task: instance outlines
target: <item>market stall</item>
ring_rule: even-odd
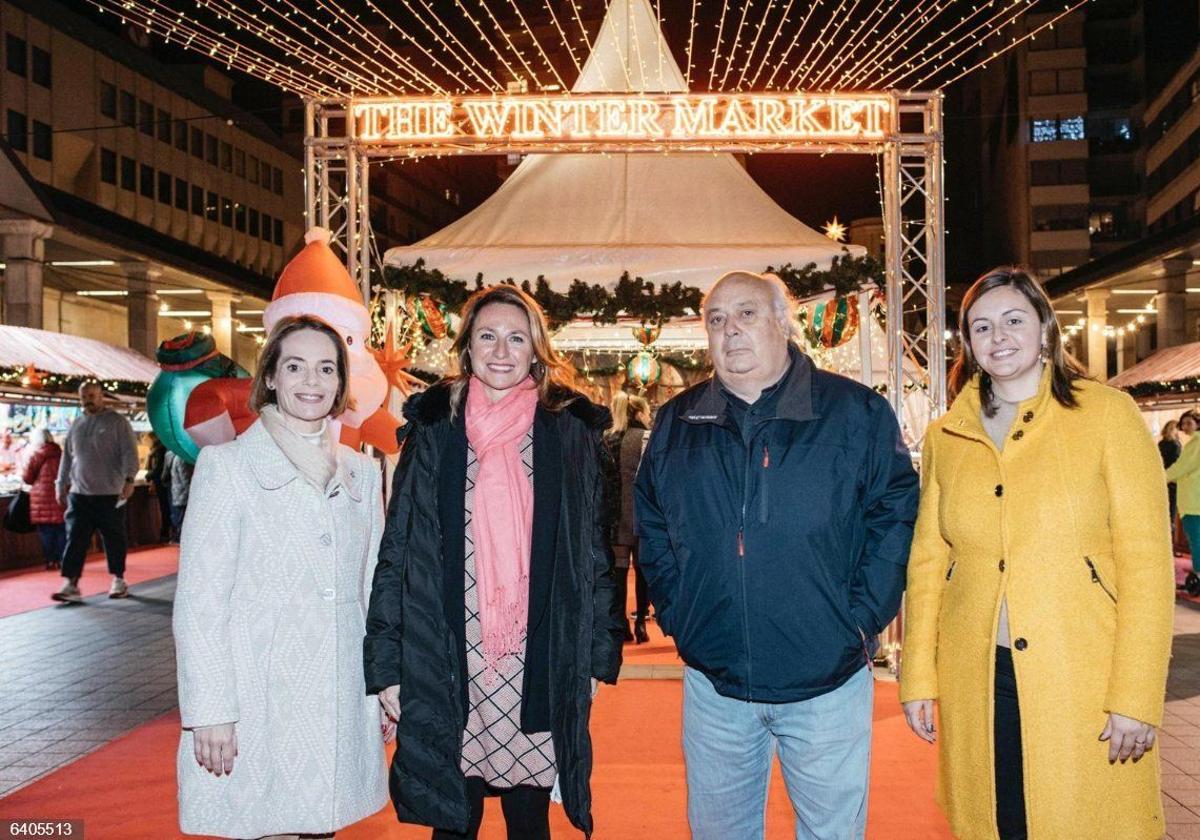
[[[1200,405],[1200,341],[1159,350],[1140,362],[1109,379],[1108,384],[1126,391],[1136,400],[1151,431],[1157,437],[1168,420],[1177,419],[1182,412]]]
[[[7,431],[12,434],[11,461],[0,465],[0,504],[5,510],[21,486],[20,475],[24,460],[23,451],[27,436],[34,428],[46,428],[59,442],[80,412],[77,397],[79,384],[92,380],[102,383],[114,409],[126,414],[141,437],[150,431],[143,398],[150,383],[159,372],[158,366],[135,352],[91,339],[16,326],[0,326],[0,432]],[[140,479],[128,506],[129,544],[133,546],[155,542],[159,534],[159,511],[151,489]],[[19,534],[0,528],[0,571],[38,565],[44,560],[36,533]],[[148,445],[139,446],[140,461],[144,462]]]

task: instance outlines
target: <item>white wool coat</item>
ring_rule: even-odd
[[[381,477],[371,458],[339,446],[337,472],[324,493],[302,478],[258,421],[237,440],[200,450],[183,532],[174,618],[182,734],[177,761],[180,825],[183,832],[241,838],[287,833],[320,834],[332,832],[377,812],[388,800],[378,697],[366,695],[362,658],[365,616],[383,522]],[[235,722],[238,751],[231,776],[216,777],[198,765],[193,753],[193,727]]]

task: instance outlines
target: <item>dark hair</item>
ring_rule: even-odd
[[[276,391],[267,385],[267,376],[274,376],[281,355],[283,339],[300,330],[310,330],[326,335],[334,344],[339,385],[329,415],[334,418],[352,406],[348,391],[349,375],[348,356],[342,336],[331,326],[314,316],[302,315],[281,319],[272,329],[261,353],[257,369],[252,382],[249,405],[254,412],[259,412],[264,405],[277,403]]]
[[[948,389],[951,402],[957,397],[975,374],[979,374],[980,399],[983,412],[990,417],[999,409],[995,402],[990,376],[980,368],[970,346],[970,310],[983,295],[996,288],[1011,287],[1022,294],[1034,309],[1043,330],[1043,356],[1051,366],[1051,391],[1056,401],[1068,408],[1077,407],[1074,381],[1087,376],[1085,368],[1063,348],[1060,328],[1051,303],[1043,288],[1030,271],[1019,267],[996,267],[976,280],[964,295],[959,314],[959,349],[949,374]]]
[[[445,378],[451,383],[451,412],[456,415],[465,397],[464,392],[473,372],[469,353],[471,336],[480,311],[489,304],[505,304],[521,308],[528,316],[533,357],[530,374],[536,383],[541,404],[552,411],[559,411],[579,396],[584,389],[579,385],[573,366],[556,351],[550,341],[550,332],[544,313],[536,300],[515,285],[501,284],[477,291],[467,300],[462,311],[462,322],[451,348],[451,357],[455,370]]]

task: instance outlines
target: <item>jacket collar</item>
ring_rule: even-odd
[[[955,399],[947,413],[942,428],[945,432],[991,441],[982,423],[982,405],[979,384],[979,374],[976,373]],[[1051,386],[1051,367],[1048,363],[1042,373],[1037,393],[1019,404],[1017,410],[1017,418],[1025,423],[1030,423],[1044,415],[1053,401]]]
[[[300,478],[300,474],[271,437],[261,422],[257,420],[237,439],[247,455],[256,480],[264,490],[277,490]],[[345,489],[354,501],[361,501],[366,477],[358,466],[353,464],[339,444],[336,454],[338,465],[327,492],[340,488]]]
[[[781,419],[802,422],[819,418],[820,414],[815,409],[814,391],[815,387],[814,376],[815,366],[810,358],[794,345],[789,345],[790,367],[779,386],[780,391],[773,419]],[[683,421],[696,424],[711,423],[720,425],[725,424],[728,410],[728,400],[715,372],[704,385],[696,402],[680,416]]]

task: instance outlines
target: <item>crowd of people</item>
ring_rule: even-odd
[[[428,826],[437,840],[477,837],[487,800],[498,798],[510,838],[548,838],[552,800],[584,835],[592,834],[590,709],[602,684],[616,682],[624,643],[645,642],[649,607],[683,659],[683,739],[691,836],[704,840],[762,838],[770,765],[778,755],[800,838],[862,838],[866,826],[877,639],[908,595],[900,695],[911,731],[939,750],[938,798],[958,838],[1160,837],[1165,833],[1156,746],[1172,636],[1173,566],[1163,462],[1132,398],[1088,378],[1066,352],[1048,298],[1029,273],[1004,267],[979,278],[963,300],[951,409],[927,430],[919,480],[890,405],[874,390],[820,369],[794,343],[793,302],[779,278],[737,271],[719,278],[702,304],[714,374],[651,413],[642,398],[618,393],[611,410],[593,403],[553,344],[539,304],[515,286],[481,289],[465,305],[448,376],[406,402],[403,448],[386,510],[377,463],[335,441],[329,420],[346,407],[348,378],[344,341],[319,319],[284,319],[267,338],[251,394],[260,419],[234,442],[201,450],[186,509],[174,619],[182,726],[177,763],[182,830],[228,837],[327,836],[392,802],[399,820]],[[1200,442],[1162,449],[1188,534],[1200,523]],[[635,569],[635,621],[630,628],[626,597],[629,568]],[[388,778],[383,744],[398,739]]]

